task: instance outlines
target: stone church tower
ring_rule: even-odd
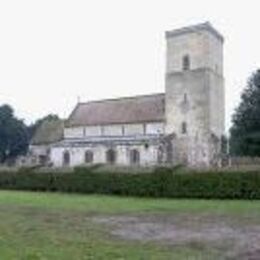
[[[166,128],[166,134],[174,136],[172,144],[173,161],[190,165],[201,166],[209,166],[219,163],[219,159],[221,143],[221,137],[224,133],[224,124],[225,120],[224,115],[224,89],[223,66],[223,45],[224,39],[209,23],[205,23],[194,26],[184,28],[177,30],[166,32],[167,50],[165,106]]]

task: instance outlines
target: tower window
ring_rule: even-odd
[[[182,134],[186,134],[187,132],[187,123],[185,122],[183,122],[181,127],[182,133]]]
[[[185,92],[184,97],[183,101],[185,105],[187,102],[187,94]]]
[[[190,56],[189,55],[185,55],[183,58],[182,64],[183,68],[183,70],[190,70]]]

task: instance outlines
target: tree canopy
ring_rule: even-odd
[[[0,163],[6,162],[7,159],[11,159],[21,154],[26,153],[28,146],[29,141],[27,128],[23,121],[16,118],[14,115],[13,109],[8,105],[2,105],[0,108]]]
[[[230,132],[231,136],[230,141],[230,145],[231,153],[236,155],[245,156],[260,156],[260,70],[255,71],[249,79],[246,87],[241,96],[241,102],[234,114],[232,120],[233,124]]]
[[[14,111],[11,106],[5,104],[0,106],[0,163],[4,163],[15,158],[20,155],[26,154],[30,142],[37,129],[41,126],[43,122],[48,121],[55,121],[60,120],[58,116],[53,114],[48,115],[40,119],[36,120],[36,122],[28,126],[21,120],[14,115]]]

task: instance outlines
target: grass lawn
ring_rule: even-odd
[[[110,197],[108,196],[95,196],[49,193],[38,193],[7,191],[0,191],[0,259],[120,259],[240,259],[260,259],[260,201],[225,201],[150,199]]]

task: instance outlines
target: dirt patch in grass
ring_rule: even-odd
[[[133,216],[121,216],[93,217],[94,222],[102,224],[108,227],[112,236],[118,239],[131,240],[136,241],[160,243],[167,244],[171,246],[186,246],[190,248],[200,248],[204,250],[213,250],[227,259],[260,259],[260,225],[258,221],[250,218],[243,219],[226,216],[194,215],[196,216],[186,215],[157,215],[150,216],[145,215]]]

